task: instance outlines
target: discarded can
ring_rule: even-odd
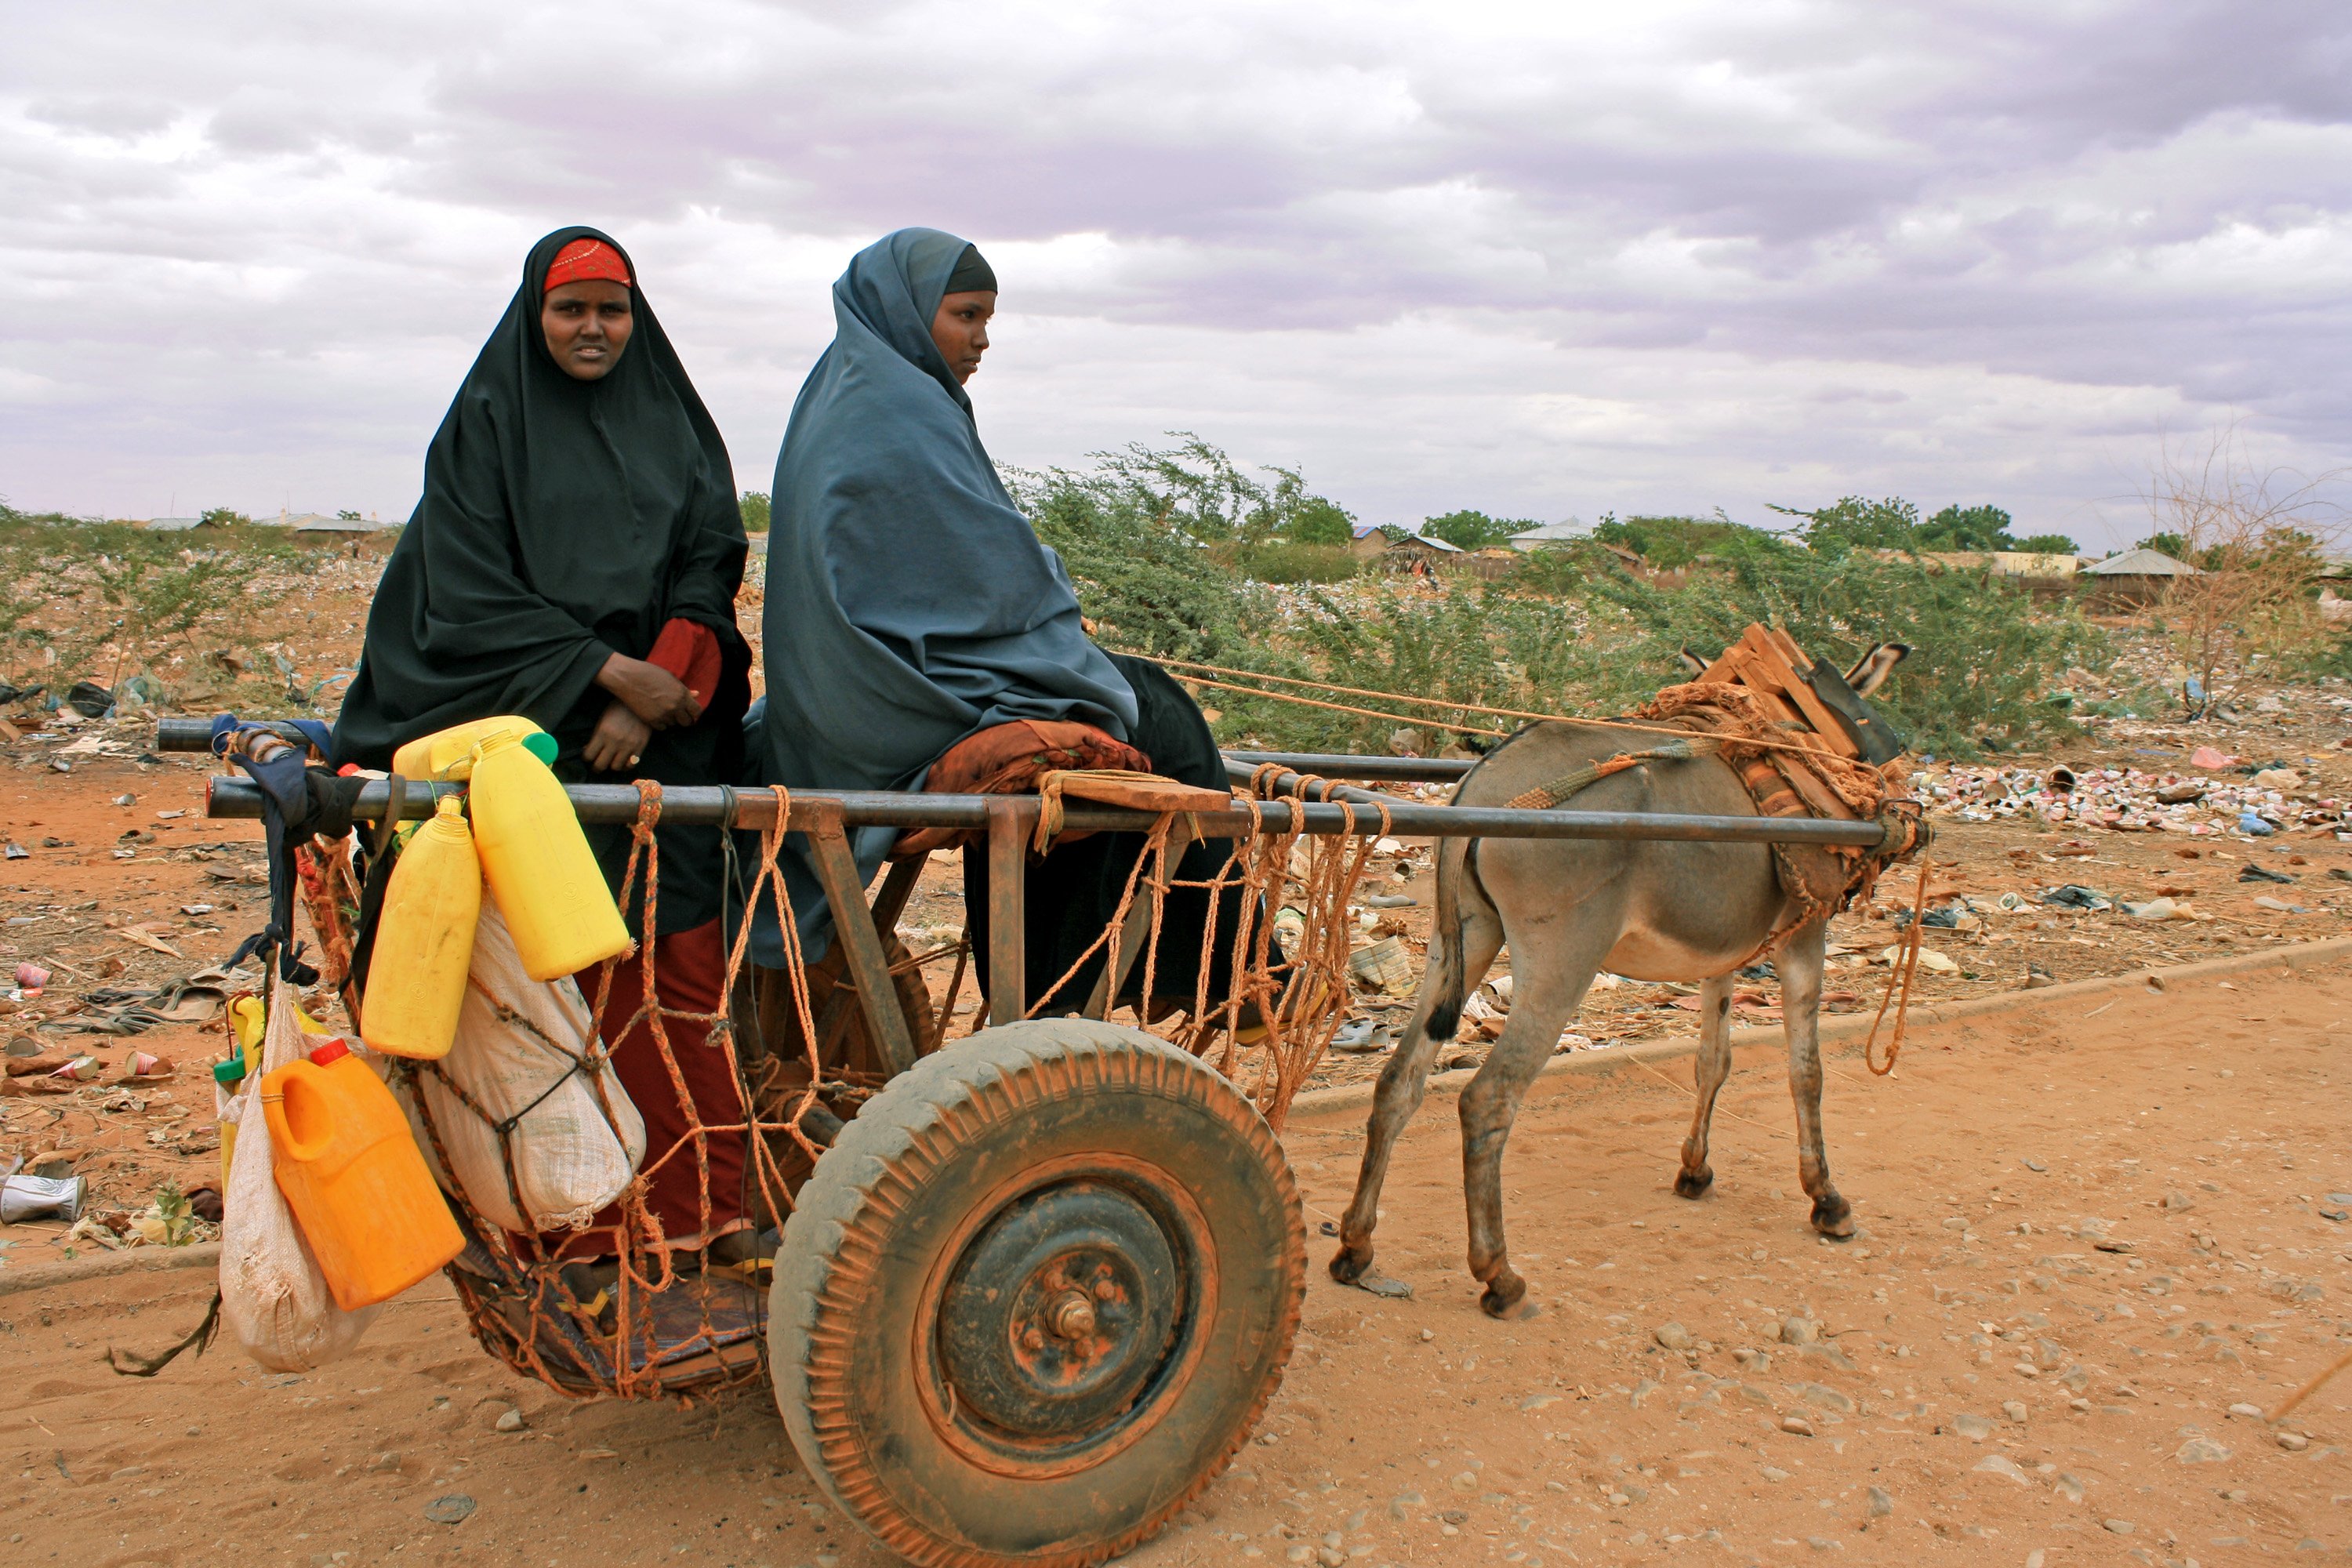
[[[30,962],[19,963],[16,972],[16,976],[18,986],[27,990],[38,990],[47,986],[51,977],[48,970]]]
[[[49,1076],[73,1081],[94,1081],[102,1070],[104,1064],[95,1057],[84,1055],[73,1058]]]
[[[88,1194],[88,1179],[79,1176],[54,1178],[27,1175],[12,1175],[0,1182],[0,1223],[17,1224],[47,1219],[69,1223],[79,1219]]]

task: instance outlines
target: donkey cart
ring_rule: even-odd
[[[449,1272],[487,1348],[568,1393],[658,1395],[726,1385],[766,1372],[795,1449],[832,1500],[889,1549],[923,1564],[1091,1564],[1144,1541],[1221,1472],[1250,1434],[1284,1372],[1307,1289],[1301,1200],[1276,1134],[1283,1110],[1345,1011],[1349,897],[1376,836],[1878,845],[1876,822],[1420,805],[1327,781],[1458,778],[1466,763],[1235,752],[1228,768],[1250,786],[1218,809],[1152,814],[1069,798],[572,785],[568,795],[583,822],[635,824],[645,876],[654,878],[651,823],[723,830],[760,849],[742,879],[790,918],[776,862],[788,832],[818,878],[837,933],[829,989],[792,954],[786,1031],[740,986],[745,942],[730,939],[730,1006],[707,1022],[747,1083],[769,1072],[747,1115],[755,1179],[782,1187],[772,1282],[750,1312],[729,1306],[745,1277],[631,1260],[594,1292],[558,1254],[499,1232],[457,1192],[472,1245]],[[988,868],[984,1027],[943,1042],[953,994],[935,1011],[895,938],[921,861],[898,862],[868,902],[849,836],[868,826],[955,830]],[[1084,1009],[1034,1017],[1025,992],[1024,882],[1043,812],[1059,815],[1058,830],[1143,835],[1128,901],[1103,937],[1100,975]],[[1241,889],[1233,973],[1256,1018],[1192,1004],[1190,1050],[1146,1030],[1151,927],[1188,850],[1231,845],[1216,881]],[[449,784],[367,782],[349,814],[359,825],[427,816]],[[225,773],[210,781],[208,816],[262,816],[262,790]],[[303,868],[316,927],[335,857],[322,838]],[[162,747],[205,750],[208,725],[163,721]],[[1270,910],[1304,905],[1305,935],[1269,942]],[[837,1042],[861,1034],[872,1069],[860,1088]],[[337,945],[320,930],[331,982]]]

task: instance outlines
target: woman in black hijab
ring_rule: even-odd
[[[512,713],[531,719],[558,741],[557,773],[570,781],[716,784],[739,778],[750,655],[733,617],[747,548],[728,454],[616,241],[593,228],[564,227],[532,247],[518,290],[460,388],[427,452],[423,496],[392,555],[371,609],[362,659],[334,730],[333,760],[382,769],[404,742],[474,720]],[[722,1012],[721,837],[713,829],[662,829],[656,930],[644,930],[643,876],[627,913],[633,933],[656,940],[664,1012]],[[741,1122],[740,1094],[720,1052],[700,1049],[702,1028],[671,1020],[667,1031],[695,1101],[683,1106],[645,1029],[613,1038],[639,1005],[639,966],[617,966],[600,1021],[620,1077],[647,1123],[649,1168],[698,1122]],[[741,1134],[703,1135],[710,1178],[707,1220],[694,1160],[682,1153],[655,1168],[648,1199],[672,1246],[695,1246],[743,1226]],[[616,897],[630,840],[625,827],[589,829]],[[592,971],[578,977],[593,1005],[602,980]]]

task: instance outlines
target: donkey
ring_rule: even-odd
[[[1479,984],[1507,941],[1513,953],[1514,997],[1503,1034],[1460,1098],[1471,1272],[1485,1287],[1480,1304],[1491,1316],[1505,1317],[1523,1300],[1527,1283],[1508,1264],[1502,1215],[1501,1171],[1505,1147],[1523,1095],[1601,968],[1643,980],[1702,980],[1696,1110],[1674,1190],[1695,1201],[1712,1185],[1707,1136],[1716,1100],[1731,1065],[1728,1034],[1734,969],[1767,940],[1787,910],[1769,845],[1761,843],[1493,838],[1444,840],[1438,855],[1435,918],[1424,974],[1411,1020],[1379,1079],[1358,1182],[1329,1268],[1335,1279],[1389,1296],[1410,1295],[1410,1286],[1374,1272],[1372,1238],[1382,1185],[1397,1138],[1421,1104],[1438,1045],[1454,1037],[1466,993]],[[1800,1142],[1799,1172],[1815,1230],[1841,1241],[1853,1233],[1850,1205],[1832,1184],[1822,1139],[1818,1012],[1824,967],[1824,920],[1791,929],[1776,950]],[[1627,749],[1626,731],[1569,721],[1542,721],[1522,730],[1479,762],[1461,782],[1454,804],[1492,806]],[[1601,778],[1573,797],[1576,809],[1753,816],[1757,809],[1732,767],[1716,755],[1648,762]],[[1892,760],[1902,743],[1865,703],[1910,650],[1903,644],[1874,646],[1837,686],[1833,666],[1816,666],[1816,692],[1849,723],[1871,762]],[[1685,648],[1682,658],[1696,673],[1706,663]]]

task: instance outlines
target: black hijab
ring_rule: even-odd
[[[401,743],[472,720],[507,714],[528,716],[559,741],[558,774],[572,782],[642,777],[676,784],[732,784],[740,775],[750,656],[732,611],[747,551],[730,461],[718,431],[635,281],[637,270],[616,242],[593,228],[574,226],[547,235],[530,249],[518,291],[472,366],[427,450],[423,495],[386,567],[371,608],[362,658],[333,731],[333,760],[383,769]],[[643,659],[673,617],[709,626],[722,648],[722,678],[699,723],[655,731],[637,765],[621,775],[593,775],[581,752],[610,700],[593,681],[611,653]],[[564,373],[547,348],[540,320],[548,268],[565,246],[583,237],[609,245],[628,265],[634,323],[628,343],[605,377],[587,383]],[[689,930],[717,915],[721,879],[718,833],[664,827],[660,931]],[[628,845],[626,829],[592,829],[589,837],[616,889]]]
[[[531,248],[514,298],[473,364],[427,450],[423,494],[376,589],[360,668],[336,722],[334,758],[382,768],[405,741],[481,717],[521,713],[551,732],[575,758],[606,703],[592,681],[611,652],[643,658],[671,617],[709,626],[728,655],[728,686],[743,687],[749,655],[732,618],[747,548],[728,457],[716,427],[636,283],[631,283],[634,331],[610,374],[592,383],[569,376],[548,351],[540,321],[547,269],[562,247],[583,237],[623,248],[596,229],[574,226],[547,235]],[[690,733],[657,731],[655,749]],[[658,777],[653,748],[638,772]]]

